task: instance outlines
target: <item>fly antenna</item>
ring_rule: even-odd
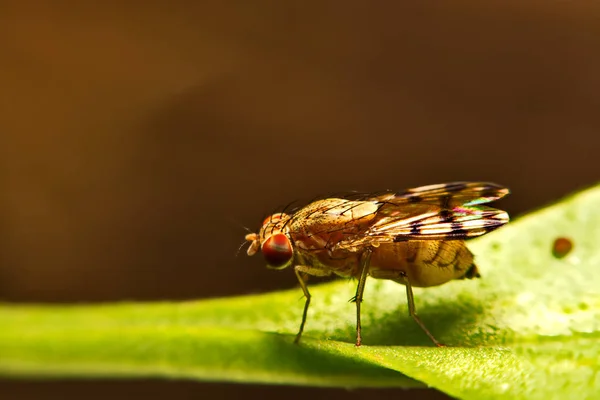
[[[247,227],[233,217],[231,216],[228,217],[228,218],[230,222],[231,223],[242,228],[248,232],[249,233],[254,233],[251,229]]]
[[[249,243],[248,241],[244,241],[238,248],[236,252],[235,251],[235,255],[236,259],[238,257],[240,252],[244,246],[245,244]]]

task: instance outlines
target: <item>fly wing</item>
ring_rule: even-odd
[[[436,184],[409,189],[401,192],[391,192],[372,197],[370,199],[398,205],[405,204],[425,203],[435,205],[447,209],[462,205],[468,206],[487,203],[494,201],[503,197],[510,193],[509,189],[500,185],[489,182],[460,182]]]
[[[380,240],[385,238],[394,239],[389,241],[420,240],[461,240],[482,235],[500,227],[509,221],[509,215],[504,211],[484,206],[460,206],[450,210],[446,209],[434,210],[408,218],[398,220],[394,218],[384,217],[371,227],[366,234],[372,238]]]
[[[483,235],[509,222],[509,215],[504,211],[481,205],[502,197],[510,192],[507,188],[492,183],[472,182],[455,182],[445,184],[431,185],[408,190],[400,193],[388,193],[376,196],[370,199],[378,203],[378,210],[374,219],[367,229],[336,244],[336,249],[356,251],[365,246],[410,240],[460,240]]]

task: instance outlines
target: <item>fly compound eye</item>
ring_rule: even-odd
[[[269,237],[262,245],[262,252],[269,267],[275,269],[282,269],[287,267],[293,256],[293,250],[290,241],[285,234],[278,233]]]

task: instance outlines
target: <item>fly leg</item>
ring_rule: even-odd
[[[299,343],[301,336],[303,332],[307,316],[308,309],[310,304],[311,296],[306,283],[304,279],[305,273],[301,272],[297,265],[294,270],[299,282],[304,294],[305,298],[305,302],[303,314],[302,319],[299,330],[295,338],[294,343]]]
[[[330,275],[330,272],[305,266],[294,266],[294,270],[304,294],[305,302],[302,319],[299,330],[295,338],[294,343],[299,343],[301,337],[303,332],[311,299],[311,295],[308,289],[305,279],[308,275],[319,276],[326,276]]]
[[[356,319],[357,317],[356,328],[357,333],[356,340],[356,347],[360,347],[362,342],[361,331],[361,305],[364,293],[365,285],[369,270],[369,267],[372,250],[369,249],[362,253],[360,263],[361,261],[361,273],[358,284],[356,294],[353,300],[356,304]]]
[[[444,347],[444,345],[437,341],[424,324],[416,314],[414,302],[414,298],[413,294],[412,287],[408,278],[405,273],[403,273],[401,278],[406,287],[409,314],[413,319],[421,328],[433,342],[436,346],[440,347]]]

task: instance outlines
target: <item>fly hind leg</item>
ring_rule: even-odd
[[[373,269],[370,273],[373,278],[382,279],[389,279],[405,285],[406,289],[409,313],[409,316],[414,320],[433,342],[437,347],[443,347],[444,345],[437,341],[417,315],[416,312],[414,302],[414,298],[411,284],[405,272],[398,270]]]
[[[408,306],[409,310],[409,314],[413,319],[421,328],[433,342],[436,346],[440,347],[444,347],[444,345],[437,341],[417,315],[415,310],[414,299],[412,288],[412,286],[407,276],[403,273],[401,277],[402,283],[404,283],[406,287]]]

